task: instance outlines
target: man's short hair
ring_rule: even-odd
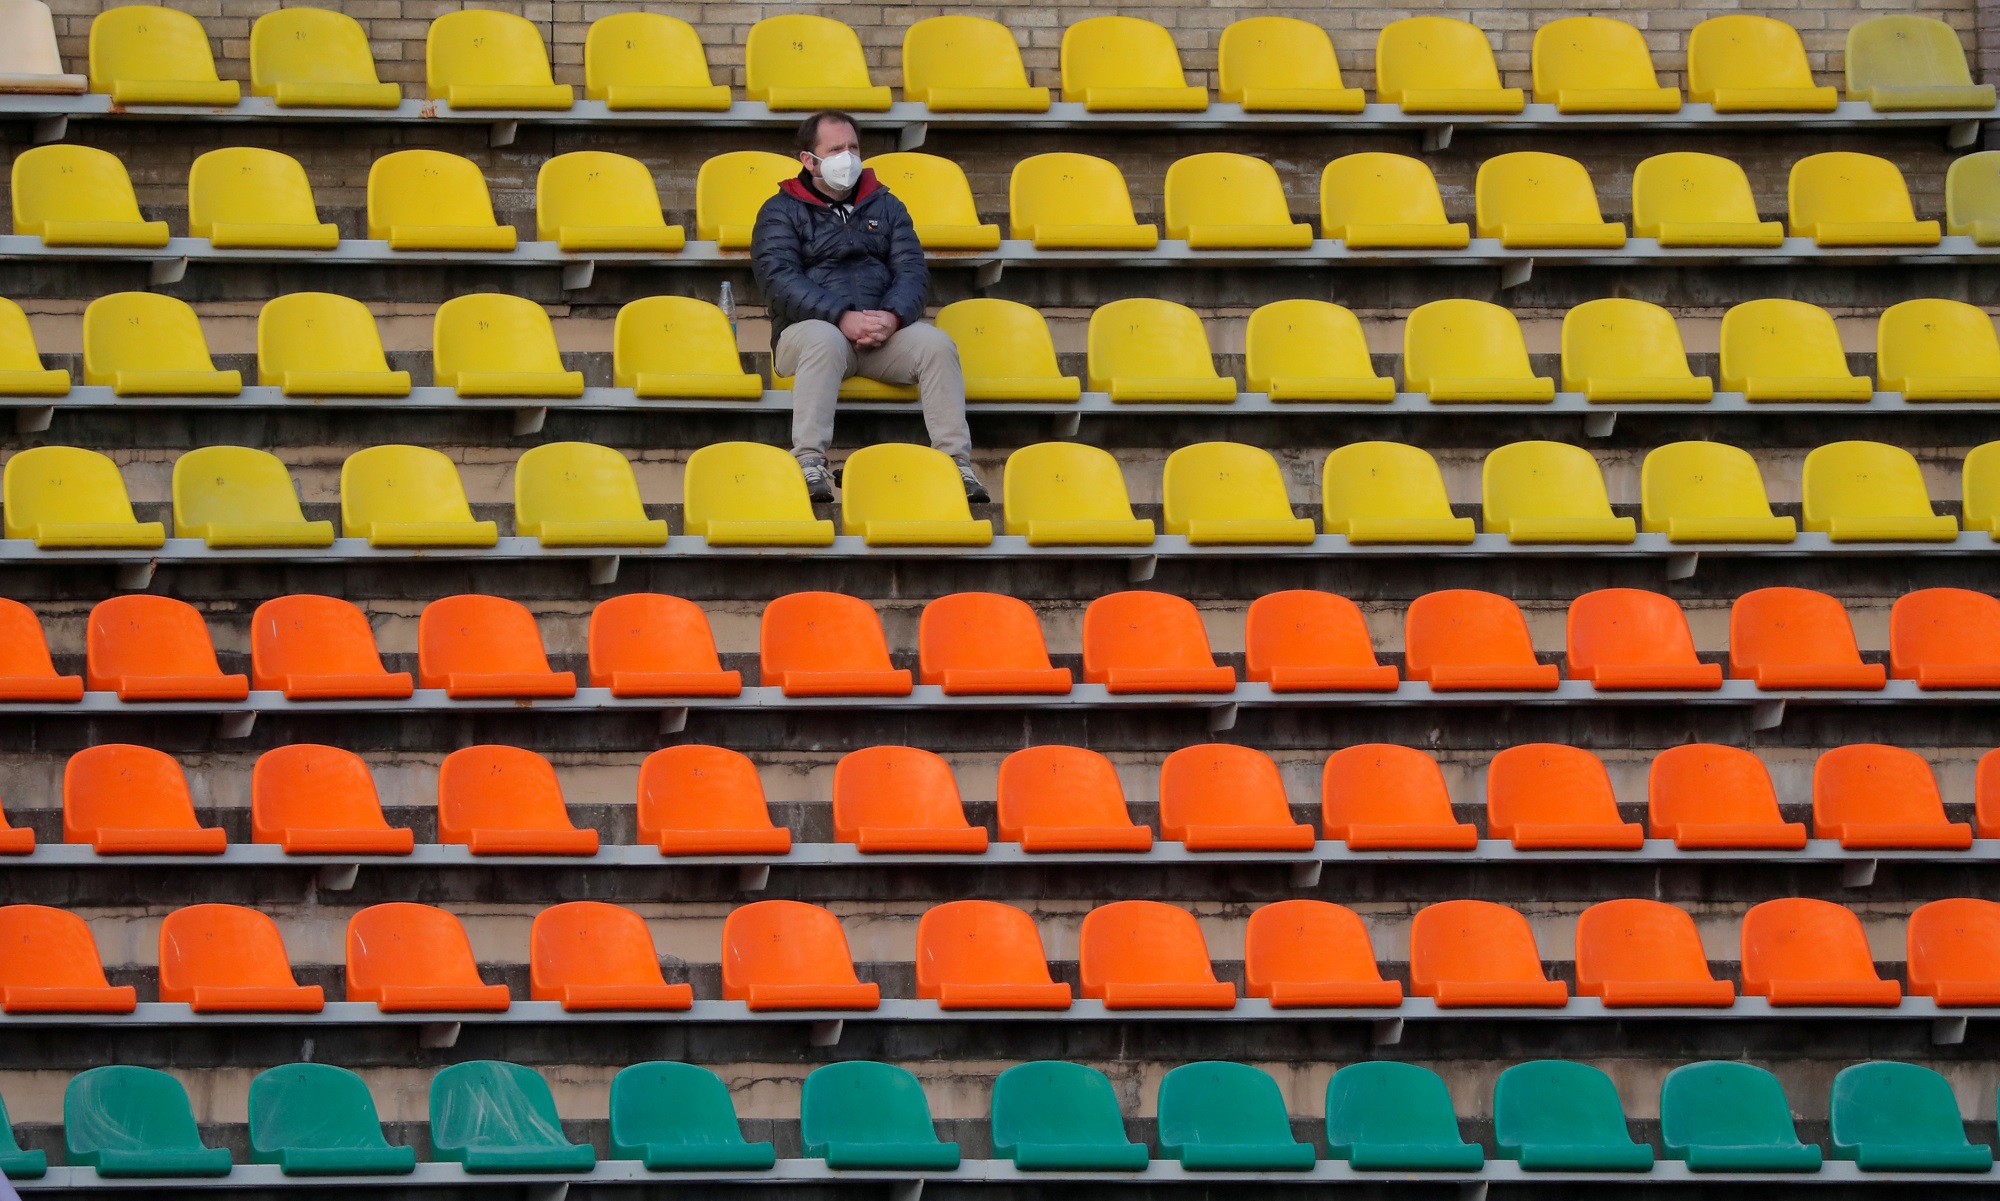
[[[845,124],[858,132],[858,125],[854,118],[845,112],[834,110],[824,110],[812,114],[805,118],[798,127],[796,138],[798,149],[807,152],[814,152],[819,142],[819,135],[822,124],[829,121]]]

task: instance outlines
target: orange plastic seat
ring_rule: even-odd
[[[1433,998],[1440,1008],[1493,1007],[1559,1008],[1567,1004],[1568,988],[1563,982],[1547,980],[1533,934],[1526,919],[1514,909],[1480,900],[1458,900],[1429,905],[1417,913],[1410,930],[1410,970],[1413,993]]]
[[[1854,744],[1827,750],[1816,761],[1813,777],[1814,837],[1838,839],[1844,849],[1970,849],[1973,837],[1971,824],[1949,822],[1931,766],[1922,757],[1906,749],[1878,744]]]
[[[97,854],[221,854],[227,847],[224,829],[202,827],[195,813],[182,768],[174,758],[152,748],[114,743],[90,747],[71,756],[65,765],[63,784],[63,824],[66,843],[90,843]]]
[[[835,696],[909,696],[914,685],[910,671],[893,668],[879,617],[865,600],[833,592],[800,592],[778,597],[766,605],[760,625],[760,669],[762,685],[779,687],[786,697]]]
[[[988,844],[988,831],[967,823],[955,778],[947,762],[932,752],[901,746],[875,746],[852,751],[838,761],[834,774],[832,807],[836,840],[854,844],[862,853],[984,853]]]
[[[681,598],[654,593],[634,593],[606,599],[593,607],[588,632],[590,685],[609,689],[614,697],[736,697],[742,693],[741,673],[722,668],[709,621],[700,606]]]
[[[371,772],[362,758],[348,751],[318,744],[296,743],[264,752],[254,764],[251,784],[252,842],[281,845],[287,854],[411,854],[415,836],[410,828],[391,828],[385,819]]]
[[[1085,916],[1078,939],[1082,996],[1102,1000],[1107,1010],[1150,1009],[1232,1009],[1236,1004],[1236,986],[1216,980],[1202,931],[1192,914],[1175,906],[1154,901],[1132,900],[1100,905]]]
[[[426,605],[419,618],[419,686],[428,689],[443,688],[451,699],[498,698],[567,698],[576,695],[575,673],[551,671],[533,614],[517,602],[489,595],[466,594],[438,599]]]
[[[1434,691],[1548,691],[1557,688],[1561,680],[1557,666],[1538,664],[1524,616],[1513,600],[1491,593],[1464,588],[1431,592],[1415,599],[1405,613],[1405,673],[1412,680],[1427,682]]]
[[[1641,848],[1645,834],[1640,824],[1621,821],[1608,773],[1600,759],[1590,752],[1560,743],[1519,744],[1497,753],[1489,764],[1486,784],[1489,836],[1512,840],[1517,849],[1588,849],[1635,850]]]
[[[629,909],[596,901],[574,901],[544,909],[532,922],[530,942],[531,999],[559,1001],[566,1012],[613,1011],[684,1011],[693,1007],[692,985],[665,981],[656,947],[644,919]]]
[[[0,702],[73,702],[82,700],[85,682],[78,676],[61,676],[55,672],[42,626],[35,612],[18,601],[0,598]]]
[[[1070,985],[1053,981],[1041,937],[1032,917],[1018,908],[990,901],[971,900],[946,903],[926,910],[919,921],[915,959],[917,997],[934,1000],[944,1010],[1069,1009],[1072,999]]]
[[[1982,755],[1976,770],[1975,785],[1975,834],[1980,839],[2000,838],[2000,749]]]
[[[1233,691],[1237,680],[1232,668],[1216,665],[1197,609],[1185,599],[1157,592],[1126,591],[1097,598],[1086,609],[1083,624],[1083,674],[1086,682],[1104,685],[1109,693],[1212,693]]]
[[[919,623],[919,681],[940,687],[945,695],[1058,695],[1070,692],[1073,682],[1071,670],[1051,666],[1038,617],[1025,601],[995,593],[966,592],[939,597],[925,605]]]
[[[95,691],[114,690],[123,701],[245,700],[250,689],[247,676],[221,672],[209,632],[199,612],[183,601],[152,595],[123,595],[100,602],[90,612],[86,633],[87,687]]]
[[[2000,688],[2000,598],[1966,589],[1940,587],[1915,591],[1898,598],[1892,607],[1890,622],[1890,675],[1895,678],[1916,680],[1920,689],[1928,690]]]
[[[1929,902],[1911,913],[1906,929],[1906,971],[1911,994],[1931,996],[1939,1006],[2000,1006],[2000,903],[1976,898],[1955,898]]]
[[[512,999],[504,984],[483,983],[467,935],[459,920],[447,911],[428,905],[396,902],[369,906],[350,917],[346,934],[346,996],[349,1001],[374,1002],[382,1013],[447,1012],[498,1012],[508,1010]]]
[[[1838,689],[1877,690],[1886,685],[1886,670],[1882,665],[1862,662],[1848,613],[1838,600],[1821,592],[1791,587],[1771,587],[1748,592],[1736,600],[1730,615],[1730,677],[1753,680],[1758,688],[1772,690]]]
[[[159,1000],[188,1004],[195,1013],[246,1013],[257,1012],[318,1013],[324,1008],[324,992],[318,985],[300,986],[294,977],[281,935],[273,919],[255,910],[228,904],[199,904],[175,910],[163,920],[159,935]]]
[[[1456,821],[1441,768],[1431,755],[1413,748],[1390,744],[1366,744],[1345,748],[1329,755],[1322,772],[1322,824],[1326,838],[1344,841],[1354,850],[1434,849],[1467,851],[1477,849],[1477,826]]]
[[[552,766],[540,755],[513,746],[483,745],[463,748],[448,755],[440,766],[438,827],[440,843],[466,845],[473,855],[595,855],[599,847],[598,831],[573,826]]]
[[[751,1011],[874,1009],[881,1003],[879,986],[858,980],[845,934],[837,917],[823,907],[787,900],[766,900],[732,909],[724,923],[721,954],[722,998],[745,1002]]]
[[[251,628],[252,686],[260,691],[275,690],[294,700],[319,699],[409,698],[415,687],[410,673],[385,670],[367,616],[351,602],[326,596],[297,594],[266,601],[254,612]]]
[[[690,744],[661,749],[648,756],[641,768],[638,784],[637,821],[640,840],[658,847],[662,855],[781,855],[790,852],[791,830],[773,825],[755,764],[738,752],[714,746]]]
[[[28,827],[17,827],[10,824],[3,809],[0,809],[0,855],[23,855],[33,853],[36,845],[36,836],[34,830]]]
[[[1766,997],[1772,1006],[1828,1006],[1895,1007],[1903,994],[1899,983],[1878,976],[1860,919],[1844,906],[1810,898],[1782,898],[1757,904],[1745,914],[1740,932],[1743,993]]]
[[[998,773],[997,806],[1000,840],[1019,843],[1025,852],[1146,851],[1153,845],[1152,829],[1132,822],[1115,768],[1103,754],[1074,746],[1044,745],[1012,752],[1002,763]]]
[[[1245,636],[1247,679],[1268,684],[1273,692],[1328,691],[1391,692],[1400,685],[1396,668],[1377,663],[1367,626],[1358,606],[1345,597],[1315,590],[1291,590],[1263,595],[1252,602],[1247,614]]]
[[[1745,749],[1697,742],[1670,748],[1657,755],[1650,765],[1648,783],[1649,824],[1652,838],[1672,839],[1679,849],[1803,849],[1808,838],[1805,824],[1783,821],[1769,773],[1762,760]]]
[[[1607,1008],[1644,1007],[1692,1007],[1727,1008],[1735,1002],[1735,985],[1714,979],[1692,918],[1674,905],[1643,899],[1618,899],[1595,904],[1580,914],[1574,939],[1578,995],[1599,997]]]
[[[1401,982],[1382,979],[1365,925],[1351,909],[1323,901],[1300,899],[1267,904],[1251,913],[1245,932],[1245,971],[1247,995],[1268,999],[1274,1008],[1336,1007],[1397,1007],[1403,1000]]]
[[[1606,588],[1588,593],[1573,600],[1567,615],[1567,657],[1569,678],[1589,681],[1599,690],[1712,690],[1721,688],[1724,672],[1719,664],[1699,662],[1686,616],[1674,599],[1655,592],[1628,588]]]
[[[1314,827],[1296,822],[1287,799],[1281,775],[1269,755],[1238,745],[1211,743],[1182,748],[1168,756],[1161,767],[1159,821],[1164,839],[1182,842],[1189,851],[1234,851],[1238,850],[1309,851],[1316,846]]]
[[[94,938],[85,920],[63,910],[40,905],[19,904],[0,907],[0,1011],[10,1015],[36,1013],[133,1013],[138,1000],[133,986],[109,986]]]

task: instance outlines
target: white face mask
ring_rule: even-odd
[[[832,188],[843,191],[852,187],[858,182],[863,170],[861,157],[851,151],[842,151],[820,159],[821,179]]]

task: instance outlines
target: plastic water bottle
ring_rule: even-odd
[[[719,302],[719,307],[729,323],[733,335],[736,331],[736,312],[735,308],[732,283],[726,280],[721,283]]]

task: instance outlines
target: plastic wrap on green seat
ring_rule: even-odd
[[[430,1094],[430,1128],[434,1158],[461,1163],[468,1174],[589,1171],[597,1162],[592,1146],[568,1142],[546,1081],[531,1069],[501,1061],[473,1061],[445,1068],[434,1077]]]
[[[383,1135],[377,1110],[365,1082],[352,1071],[326,1064],[296,1063],[269,1069],[252,1080],[249,1098],[249,1129],[252,1163],[277,1163],[285,1175],[340,1175],[409,1174],[416,1166],[415,1149],[389,1145]]]
[[[1158,1100],[1158,1135],[1162,1152],[1189,1170],[1308,1171],[1317,1159],[1313,1146],[1294,1139],[1280,1089],[1269,1075],[1255,1067],[1226,1061],[1207,1061],[1183,1065],[1170,1071],[1161,1082]]]
[[[93,1068],[71,1079],[64,1099],[64,1138],[68,1165],[92,1167],[105,1177],[215,1177],[229,1175],[232,1161],[228,1151],[203,1145],[185,1089],[174,1077],[151,1068],[117,1065]]]
[[[950,1170],[960,1163],[959,1145],[938,1140],[922,1086],[911,1072],[893,1065],[864,1060],[826,1065],[809,1073],[802,1091],[800,1112],[801,1132],[807,1156],[823,1158],[831,1169]]]
[[[771,1143],[744,1140],[727,1085],[711,1071],[684,1062],[656,1061],[626,1067],[613,1078],[610,1096],[610,1143],[614,1157],[640,1160],[651,1171],[763,1170],[775,1165],[775,1151]]]
[[[1655,1160],[1651,1146],[1632,1141],[1615,1085],[1605,1073],[1588,1065],[1558,1060],[1544,1060],[1514,1065],[1501,1074],[1495,1086],[1495,1130],[1499,1156],[1518,1160],[1529,1171],[1648,1171]]]
[[[1150,1160],[1147,1146],[1128,1140],[1115,1091],[1106,1076],[1093,1068],[1062,1061],[1038,1061],[1011,1066],[996,1079],[991,1096],[991,1130],[995,1156],[1012,1159],[1024,1171],[1143,1171]]]
[[[1836,1075],[1831,1090],[1831,1132],[1834,1158],[1854,1160],[1863,1171],[1986,1172],[1993,1164],[1992,1148],[1967,1141],[1960,1111],[1949,1082],[1935,1071],[1907,1063],[1879,1061],[1850,1066]]]
[[[1684,1160],[1693,1172],[1811,1172],[1819,1169],[1823,1157],[1819,1146],[1800,1143],[1782,1086],[1773,1074],[1742,1062],[1708,1061],[1681,1066],[1669,1073],[1662,1084],[1660,1109],[1662,1138],[1666,1156]]]
[[[1331,1157],[1348,1160],[1355,1169],[1369,1171],[1476,1170],[1484,1164],[1483,1147],[1462,1140],[1448,1090],[1436,1073],[1415,1065],[1391,1062],[1370,1062],[1351,1065],[1336,1072],[1329,1082],[1326,1103],[1326,1129]]]

